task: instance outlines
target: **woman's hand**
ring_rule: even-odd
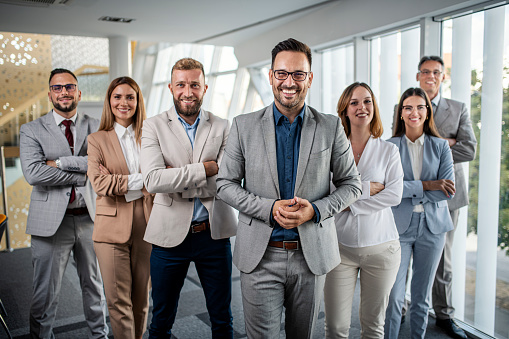
[[[450,195],[455,193],[455,188],[454,183],[452,180],[446,179],[439,179],[441,180],[429,181],[422,181],[424,191],[425,190],[431,191],[435,191],[439,190],[443,192],[447,197],[450,197]]]
[[[370,182],[370,196],[372,196],[378,193],[384,189],[385,187],[386,186],[382,184],[377,182]]]

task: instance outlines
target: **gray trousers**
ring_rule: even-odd
[[[454,229],[446,233],[446,241],[442,255],[436,274],[432,291],[432,298],[433,306],[437,319],[453,319],[455,310],[452,304],[452,250],[454,235],[457,225],[459,213],[459,209],[449,211],[454,225]]]
[[[241,273],[241,285],[245,322],[247,337],[255,339],[272,338],[280,338],[280,328],[283,306],[285,309],[285,327],[286,337],[294,339],[305,338],[311,338],[318,315],[326,275],[316,276],[310,271],[301,250],[286,250],[268,246],[266,251],[261,261],[252,273]]]
[[[76,216],[66,215],[56,233],[50,237],[32,236],[31,244],[32,254],[32,262],[34,270],[33,283],[33,293],[30,311],[30,338],[39,338],[50,339],[54,338],[53,327],[56,315],[63,275],[72,251],[76,265],[82,291],[84,315],[90,330],[89,338],[107,338],[108,330],[106,323],[106,304],[101,277],[92,241],[93,223],[88,214]]]

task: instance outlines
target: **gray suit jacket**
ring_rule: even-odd
[[[233,261],[240,271],[247,273],[253,271],[260,261],[267,247],[272,231],[270,216],[274,201],[280,197],[277,168],[275,127],[273,113],[273,104],[259,111],[238,116],[234,120],[217,180],[218,192],[219,197],[239,211],[239,219]],[[360,176],[356,168],[351,150],[340,120],[337,116],[323,114],[306,105],[302,129],[298,167],[296,176],[295,195],[306,199],[315,204],[320,213],[320,219],[317,224],[312,220],[297,227],[304,256],[311,271],[316,275],[323,275],[340,263],[339,251],[333,216],[358,198],[361,193],[361,185]],[[332,194],[329,187],[331,171],[333,184],[338,187]]]
[[[453,163],[449,146],[447,141],[436,137],[425,135],[425,139],[423,147],[423,163],[420,181],[414,179],[411,160],[405,136],[391,138],[387,141],[394,143],[398,147],[404,172],[404,182],[402,199],[400,204],[392,207],[393,213],[398,231],[401,236],[409,227],[413,211],[414,205],[423,204],[427,226],[431,233],[438,234],[452,230],[454,227],[447,206],[447,200],[451,201],[451,197],[447,197],[442,191],[423,191],[422,181],[445,179],[454,180],[454,174]]]
[[[91,196],[93,191],[87,179],[86,174],[88,168],[87,163],[87,136],[98,129],[99,121],[84,114],[77,112],[75,144],[75,155],[72,154],[64,134],[56,124],[51,110],[49,113],[31,122],[22,125],[20,131],[20,157],[23,174],[28,183],[33,186],[27,224],[27,233],[32,235],[48,237],[54,235],[61,223],[68,205],[72,186],[75,185],[84,198],[93,221],[95,213],[95,196]],[[61,160],[61,170],[47,165],[45,160],[54,160],[58,158]]]
[[[227,238],[235,235],[236,231],[235,216],[232,208],[216,197],[216,176],[206,177],[203,161],[216,161],[221,167],[221,160],[229,133],[229,122],[202,109],[202,116],[197,128],[195,140],[193,148],[185,130],[178,118],[174,106],[171,109],[146,120],[143,127],[140,161],[141,169],[147,191],[155,194],[154,203],[145,234],[144,240],[150,243],[167,248],[179,245],[185,238],[189,231],[192,219],[194,207],[194,198],[199,198],[202,203],[208,211],[211,229],[211,235],[213,239]]]
[[[476,153],[477,141],[473,130],[469,112],[465,104],[457,101],[441,97],[437,108],[433,115],[436,126],[441,136],[445,138],[454,138],[457,142],[451,149],[454,163],[456,183],[455,181],[456,194],[453,198],[447,202],[450,210],[458,209],[469,204],[468,193],[468,189],[465,182],[465,176],[462,165],[458,165],[459,163],[472,161],[475,157]],[[395,129],[397,118],[397,104],[395,108],[393,124],[393,135]]]

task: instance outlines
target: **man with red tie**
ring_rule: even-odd
[[[30,337],[35,338],[54,338],[53,330],[62,278],[72,252],[76,265],[82,291],[85,317],[90,330],[88,338],[107,338],[108,330],[106,323],[106,306],[101,277],[92,243],[93,219],[95,212],[95,200],[90,194],[90,185],[86,185],[87,159],[87,135],[97,130],[99,122],[85,114],[77,113],[77,105],[81,98],[76,76],[67,69],[54,69],[50,75],[48,96],[53,105],[53,110],[44,116],[21,126],[20,133],[20,156],[23,173],[28,183],[33,186],[27,224],[27,234],[31,234],[32,263],[34,271],[33,280],[33,293],[30,312]]]

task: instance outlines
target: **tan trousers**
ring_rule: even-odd
[[[357,278],[360,272],[360,302],[359,315],[361,327],[361,338],[384,338],[385,313],[390,293],[398,271],[401,259],[401,249],[398,239],[377,245],[359,248],[351,248],[339,244],[341,259],[341,263],[327,274],[324,289],[325,313],[325,332],[326,338],[348,338],[350,328],[352,305]]]
[[[127,339],[143,335],[146,329],[149,304],[150,272],[150,263],[151,245],[143,240],[146,227],[143,206],[143,198],[134,201],[134,213],[131,237],[127,243],[121,244],[104,243],[94,242],[94,246],[103,278],[106,298],[114,338]]]

